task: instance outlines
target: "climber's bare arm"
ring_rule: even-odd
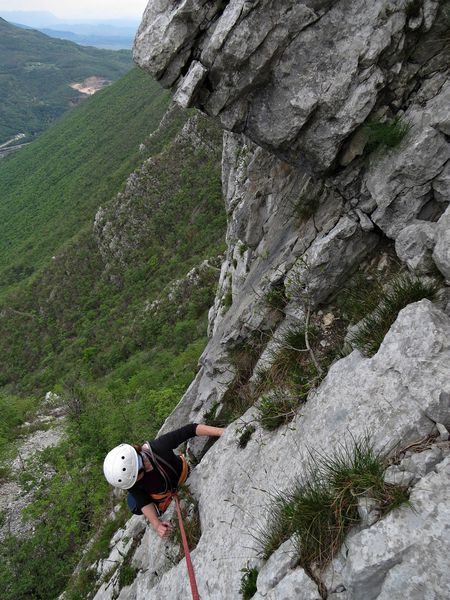
[[[224,432],[224,428],[214,427],[201,424],[199,424],[196,428],[196,435],[199,436],[207,436],[218,437],[222,436]]]
[[[171,530],[171,526],[170,522],[160,521],[154,504],[149,504],[141,508],[144,515],[150,523],[159,537],[163,538],[169,535]]]

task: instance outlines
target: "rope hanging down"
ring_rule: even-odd
[[[192,594],[193,600],[200,600],[194,571],[191,559],[186,535],[183,523],[182,516],[179,499],[177,494],[173,492],[173,497],[175,498],[176,506],[183,546],[190,583]]]

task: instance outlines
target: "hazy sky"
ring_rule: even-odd
[[[140,18],[149,0],[62,0],[21,0],[0,0],[0,10],[7,11],[49,11],[59,18],[64,19],[81,19],[85,20],[102,18],[107,19],[111,19],[125,17],[135,17]]]

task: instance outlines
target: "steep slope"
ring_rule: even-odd
[[[195,2],[148,3],[134,52],[139,64],[175,91],[182,106],[196,105],[217,119],[226,130],[222,176],[228,216],[227,250],[210,324],[210,337],[194,381],[161,431],[165,432],[190,420],[228,424],[227,433],[209,450],[196,439],[188,448],[198,463],[188,483],[199,506],[198,543],[192,554],[201,598],[214,599],[383,600],[406,597],[447,599],[450,587],[447,563],[450,513],[444,499],[449,493],[450,361],[449,278],[450,274],[449,131],[448,2],[367,1]],[[112,539],[109,558],[90,567],[98,574],[96,600],[190,597],[185,561],[173,566],[172,546],[134,518]],[[135,546],[126,546],[123,538],[138,531]],[[123,579],[123,571],[131,566],[136,576]]]
[[[156,128],[169,103],[169,96],[154,82],[135,69],[111,87],[97,94],[70,113],[36,141],[16,154],[0,161],[0,185],[1,189],[0,214],[0,288],[3,294],[7,288],[30,276],[43,265],[48,263],[55,252],[84,226],[91,221],[98,207],[120,189],[129,174],[142,158],[138,148],[143,138]]]
[[[124,511],[112,512],[105,482],[98,478],[106,448],[119,443],[126,427],[130,440],[153,436],[177,403],[195,373],[198,358],[206,342],[207,311],[213,299],[219,273],[225,223],[220,183],[221,131],[206,119],[170,108],[156,131],[142,139],[140,166],[129,176],[122,192],[105,202],[86,226],[55,254],[55,259],[29,282],[24,283],[5,299],[0,310],[0,349],[2,369],[2,406],[15,402],[12,390],[40,397],[50,388],[58,393],[51,397],[66,413],[66,430],[62,443],[22,463],[18,479],[31,500],[26,512],[32,520],[33,534],[25,537],[13,518],[14,530],[9,532],[9,513],[1,515],[1,535],[0,586],[4,600],[55,598],[63,591],[87,541],[95,534],[95,542],[88,547],[87,559],[93,561],[104,555],[112,529],[124,522]],[[93,577],[83,568],[71,583],[67,598],[86,598]],[[8,430],[9,452],[14,441]]]
[[[50,124],[75,104],[79,103],[85,96],[69,85],[80,83],[92,76],[112,82],[120,78],[131,68],[130,54],[126,51],[116,52],[81,47],[71,42],[51,38],[37,31],[17,27],[0,18],[0,62],[2,66],[0,76],[0,145],[21,132],[29,139],[47,129]]]

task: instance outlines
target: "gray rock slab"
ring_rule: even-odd
[[[193,61],[200,61],[208,72],[203,83],[196,79],[195,90],[198,106],[219,120],[225,129],[244,133],[259,145],[267,148],[292,164],[300,164],[317,173],[325,172],[336,162],[340,149],[355,133],[387,91],[400,103],[405,88],[415,73],[408,65],[405,38],[411,34],[412,20],[405,17],[405,3],[397,3],[394,10],[388,0],[344,2],[303,0],[255,1],[234,0],[225,5],[217,0],[206,3],[199,0],[169,0],[149,3],[135,41],[134,57],[140,66],[149,71],[166,86],[172,86],[189,68]],[[414,28],[431,28],[436,18],[436,9],[428,1],[421,17],[414,22]],[[415,58],[420,65],[427,62],[432,50],[425,45]],[[348,152],[348,145],[342,161],[345,165],[361,152],[361,146]],[[386,53],[395,55],[395,62],[381,59]],[[438,119],[441,130],[445,130],[444,119]]]
[[[412,224],[423,207],[430,199],[433,179],[439,175],[450,156],[450,146],[447,142],[444,135],[430,125],[426,126],[416,124],[399,146],[384,153],[378,152],[373,155],[365,180],[368,191],[376,202],[378,207],[371,216],[372,220],[385,232],[388,237],[395,239],[406,226]]]
[[[409,487],[415,479],[416,476],[415,473],[399,467],[397,466],[390,466],[386,471],[384,477],[385,483],[393,485],[398,485],[404,487]]]
[[[419,453],[415,453],[401,461],[400,467],[405,471],[414,473],[417,477],[422,477],[428,474],[443,458],[442,450],[438,447],[434,447]]]
[[[375,233],[364,232],[358,222],[347,216],[343,216],[331,231],[325,235],[317,237],[288,275],[286,283],[287,294],[292,298],[297,298],[298,302],[304,298],[305,306],[309,301],[314,306],[323,301],[331,294],[367,253],[374,248],[379,238]]]
[[[436,244],[433,253],[433,258],[436,265],[448,282],[450,279],[450,206],[438,221],[436,231]]]
[[[258,573],[257,584],[257,590],[264,596],[273,588],[285,577],[289,570],[294,568],[297,562],[297,556],[295,548],[291,540],[288,540],[281,545],[270,557]]]
[[[434,263],[431,255],[435,244],[436,229],[437,225],[431,222],[417,222],[405,227],[398,235],[395,242],[395,249],[398,256],[403,262],[405,262],[410,270],[423,274],[432,271],[434,267]]]
[[[318,592],[317,586],[310,578],[303,569],[297,568],[286,576],[276,587],[271,590],[263,597],[269,600],[291,600],[294,598],[297,600],[321,600],[321,596]]]
[[[429,598],[442,599],[447,598],[450,592],[450,573],[448,569],[450,514],[448,499],[450,491],[450,459],[446,459],[440,472],[427,474],[413,489],[410,499],[413,509],[405,507],[393,512],[370,528],[353,537],[348,546],[347,563],[344,575],[344,583],[351,599],[384,600],[395,598],[407,598],[418,599]]]
[[[183,108],[188,108],[193,105],[195,99],[195,95],[207,75],[207,69],[198,61],[194,61],[191,65],[188,72],[180,84],[174,96],[174,100]]]
[[[439,433],[439,437],[440,441],[448,441],[450,436],[449,432],[446,427],[442,424],[440,423],[436,423],[436,427],[437,427]]]

